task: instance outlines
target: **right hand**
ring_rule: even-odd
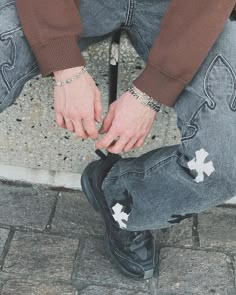
[[[98,138],[98,131],[94,122],[101,122],[102,109],[100,92],[93,79],[88,72],[84,72],[79,78],[70,83],[63,86],[54,86],[54,105],[56,117],[56,121],[59,126],[75,133],[80,138],[85,139],[89,137],[95,140]],[[55,80],[65,80],[73,76],[81,71],[83,67],[76,67],[68,69],[54,72]]]

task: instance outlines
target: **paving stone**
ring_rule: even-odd
[[[62,192],[58,202],[52,226],[52,231],[56,232],[80,234],[91,234],[95,235],[104,233],[104,227],[102,219],[98,213],[92,209],[84,195],[80,192]]]
[[[73,294],[73,290],[71,286],[64,285],[52,283],[31,282],[27,281],[9,280],[4,286],[1,295],[63,295],[71,295]]]
[[[8,236],[9,232],[8,230],[0,228],[0,257],[1,257],[3,249],[4,249],[4,246]]]
[[[235,273],[236,267],[236,256],[234,256],[234,259],[233,266],[235,274],[234,272],[235,283],[235,287],[236,285],[236,271]]]
[[[150,291],[136,291],[138,290],[133,291],[125,289],[122,289],[119,287],[116,288],[108,286],[109,287],[93,286],[89,286],[81,291],[77,291],[79,292],[75,295],[95,295],[93,294],[100,295],[149,295],[153,294],[152,292]],[[190,295],[189,293],[185,293],[176,291],[167,291],[169,292],[161,291],[157,293],[154,293],[154,294],[158,295]]]
[[[161,245],[170,246],[180,246],[191,247],[193,246],[192,237],[192,230],[193,220],[194,219],[191,218],[184,220],[179,224],[177,224],[172,227],[161,230],[158,230],[154,232],[156,236],[157,244]]]
[[[195,294],[191,293],[191,294],[187,292],[188,293],[175,290],[163,291],[157,290],[159,291],[155,290],[154,292],[156,292],[153,294],[158,295],[202,295],[204,294],[200,294],[194,293]],[[157,292],[159,293],[156,293]]]
[[[82,289],[88,286],[95,285],[105,286],[103,285],[119,285],[121,289],[126,288],[131,290],[135,290],[149,292],[149,280],[143,280],[139,281],[130,279],[119,272],[113,264],[109,261],[107,251],[105,247],[105,243],[103,240],[91,239],[86,240],[84,244],[80,259],[77,263],[77,269],[74,274],[73,281],[75,288]]]
[[[158,286],[160,290],[168,292],[174,291],[177,292],[185,292],[188,294],[200,295],[207,294],[230,295],[235,295],[233,276],[227,262],[227,256],[221,253],[200,251],[186,249],[166,248],[162,248],[160,255],[160,273]]]
[[[123,289],[119,287],[115,288],[111,287],[91,286],[90,286],[77,293],[80,295],[119,295],[147,295],[151,294],[149,292],[133,291],[125,289]]]
[[[199,215],[198,228],[200,239],[200,243],[201,247],[206,248],[210,248],[217,249],[235,254],[236,254],[236,209],[226,208],[220,208],[218,207],[206,212]]]
[[[35,229],[44,229],[48,220],[54,200],[54,196],[58,193],[56,191],[52,191],[41,187],[28,185],[22,186],[17,186],[6,184],[0,183],[0,223],[8,225],[17,226],[22,226],[29,227]]]
[[[30,278],[37,278],[37,280],[44,279],[60,279],[69,280],[71,275],[74,257],[78,246],[78,240],[54,236],[45,234],[16,232],[13,238],[9,252],[6,258],[3,270],[6,272],[11,273],[24,275]]]

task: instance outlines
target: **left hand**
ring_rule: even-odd
[[[128,91],[127,91],[114,102],[110,106],[109,111],[104,120],[100,132],[101,134],[107,133],[102,139],[97,142],[96,147],[98,149],[106,148],[110,153],[118,154],[123,151],[127,152],[134,148],[138,148],[142,146],[151,129],[155,119],[156,115],[156,111],[152,110],[149,106],[146,106],[141,103]]]

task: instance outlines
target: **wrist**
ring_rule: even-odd
[[[132,86],[139,95],[147,95],[139,89],[133,84],[132,85]]]
[[[79,73],[83,71],[84,66],[77,66],[79,67],[75,67],[66,69],[53,72],[54,76],[56,80],[61,79],[65,79],[69,78],[74,75]]]
[[[77,68],[77,70],[75,73],[74,71],[74,67],[72,71],[70,71],[70,70],[66,72],[66,76],[57,74],[56,75],[53,79],[55,81],[53,82],[54,86],[63,86],[69,83],[71,83],[75,80],[81,77],[87,70],[86,66],[83,66],[81,70],[79,72],[78,66],[76,69],[75,67],[75,71]],[[68,75],[69,73],[69,77]]]
[[[153,110],[157,112],[159,112],[159,111],[161,107],[161,103],[157,100],[151,97],[137,88],[133,85],[131,85],[128,89],[128,90],[138,101],[144,105],[149,107]]]

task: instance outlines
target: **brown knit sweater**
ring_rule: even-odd
[[[133,84],[142,91],[155,98],[167,106],[173,106],[178,96],[181,92],[194,76],[221,32],[234,7],[236,4],[236,0],[172,0],[162,20],[161,29],[151,49],[146,66],[141,75],[134,80]],[[57,70],[61,70],[78,66],[85,65],[85,61],[78,47],[78,40],[82,31],[82,25],[79,13],[79,0],[16,0],[18,14],[26,37],[34,53],[40,68],[41,73],[43,77],[47,77]]]

